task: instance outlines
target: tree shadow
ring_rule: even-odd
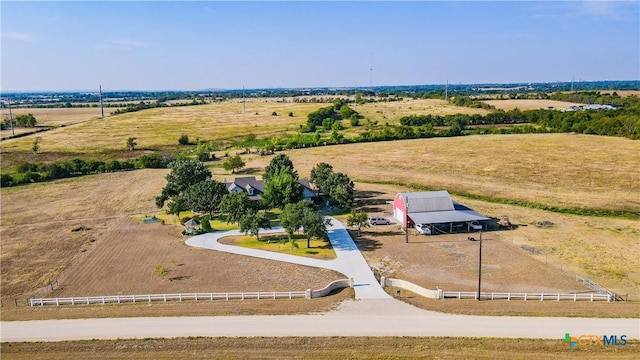
[[[379,241],[365,236],[360,236],[362,237],[354,238],[354,241],[357,247],[360,251],[373,251],[382,247],[382,242]]]

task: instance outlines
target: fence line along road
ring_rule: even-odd
[[[519,300],[558,301],[566,300],[577,301],[606,301],[608,302],[615,301],[613,297],[609,294],[585,293],[502,293],[494,293],[482,292],[480,298],[484,300]],[[442,291],[442,299],[476,299],[478,292]]]
[[[185,301],[189,300],[198,301],[228,300],[263,299],[307,299],[311,298],[311,290],[305,291],[275,292],[240,292],[218,293],[188,293],[166,294],[126,295],[100,296],[75,297],[59,298],[29,298],[29,306],[59,305],[80,305],[103,304],[141,303],[145,302],[160,301],[166,302],[171,301]]]

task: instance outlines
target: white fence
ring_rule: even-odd
[[[613,297],[609,294],[589,293],[509,293],[482,292],[480,298],[483,300],[522,300],[526,301],[530,300],[547,301],[561,301],[565,300],[576,301],[605,301],[609,302],[614,301]],[[476,299],[478,292],[466,292],[444,291],[442,293],[443,299],[451,298],[458,299]]]
[[[79,305],[102,304],[144,303],[149,303],[153,301],[160,301],[164,302],[173,301],[188,301],[186,300],[199,301],[230,300],[263,299],[293,299],[298,298],[307,299],[311,298],[311,294],[309,290],[307,291],[273,292],[246,292],[224,293],[188,293],[166,294],[126,295],[104,296],[71,297],[63,298],[33,298],[29,299],[29,306],[58,305]]]
[[[505,292],[481,292],[481,300],[522,300],[527,301],[531,300],[544,301],[604,301],[611,302],[617,300],[613,295],[606,293],[539,293]],[[441,289],[433,290],[424,288],[405,280],[388,278],[383,276],[381,279],[381,284],[384,288],[389,286],[402,288],[428,298],[439,299],[476,299],[478,292],[444,291]]]

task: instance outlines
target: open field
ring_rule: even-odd
[[[237,100],[194,106],[156,108],[99,119],[99,109],[91,108],[51,109],[18,109],[22,112],[33,112],[41,125],[67,126],[40,133],[40,154],[34,155],[31,151],[33,136],[2,141],[2,168],[7,169],[20,161],[45,162],[76,156],[107,159],[99,154],[107,153],[112,158],[126,158],[136,155],[142,155],[140,151],[126,153],[126,139],[136,136],[137,148],[143,150],[177,147],[179,137],[185,133],[193,143],[197,140],[212,141],[221,148],[233,141],[243,139],[251,133],[258,138],[282,135],[286,133],[299,133],[301,124],[305,126],[309,112],[331,105],[327,103],[299,103],[279,101],[272,99],[254,99],[246,102],[244,113],[242,101]],[[372,121],[378,121],[380,127],[386,123],[397,124],[400,117],[412,114],[423,114],[486,113],[485,110],[453,106],[441,100],[405,100],[398,102],[368,103],[354,108]],[[364,127],[349,129],[348,122],[344,121],[347,131],[355,132],[362,131]],[[274,111],[279,116],[271,116]]]
[[[106,119],[96,119],[61,129],[52,130],[42,135],[42,152],[73,152],[92,153],[98,150],[124,148],[128,137],[137,137],[138,148],[158,148],[166,146],[177,146],[179,137],[183,134],[187,134],[192,142],[198,139],[217,142],[242,139],[250,133],[258,137],[278,135],[288,131],[299,131],[299,124],[305,124],[307,114],[327,104],[282,103],[270,102],[246,102],[246,113],[242,113],[243,103],[228,102],[195,106],[156,108],[113,116]],[[28,150],[32,140],[27,138],[4,141],[3,146],[7,152]],[[279,116],[271,116],[275,110]],[[294,113],[293,117],[288,116],[289,111]]]
[[[622,138],[598,136],[563,134],[538,134],[534,135],[491,135],[409,140],[371,143],[365,143],[295,150],[287,152],[301,175],[305,177],[318,162],[330,163],[336,172],[344,172],[356,181],[420,186],[427,188],[531,202],[564,207],[637,211],[640,207],[640,142]],[[263,168],[270,162],[270,157],[258,157],[247,162],[247,168]]]
[[[449,103],[445,100],[433,99],[406,99],[401,101],[367,103],[357,106],[351,105],[353,109],[357,111],[366,118],[381,123],[398,124],[401,117],[412,115],[424,115],[428,114],[435,115],[472,114],[479,114],[484,115],[490,112],[488,110],[457,106]]]
[[[528,110],[547,109],[552,108],[557,110],[561,110],[570,106],[577,105],[574,103],[561,101],[551,100],[529,99],[510,99],[508,100],[485,100],[484,102],[495,107],[497,109],[508,111],[516,108],[522,111]]]
[[[89,120],[99,120],[100,116],[100,108],[15,108],[11,110],[14,118],[18,115],[32,113],[36,119],[38,126],[44,126],[55,127],[66,126]],[[3,121],[9,118],[9,114],[8,109],[0,109],[0,117]],[[31,132],[34,128],[15,128],[15,133],[18,134],[27,132]],[[10,129],[0,130],[0,137],[10,136]],[[108,117],[111,111],[117,110],[117,108],[107,108],[105,111],[105,117]],[[42,133],[37,136],[42,136]]]
[[[288,291],[320,288],[342,276],[331,271],[244,257],[185,246],[179,225],[142,224],[126,214],[136,213],[143,214],[155,211],[154,198],[164,185],[166,170],[142,170],[131,172],[114,173],[6,189],[2,189],[1,227],[2,257],[2,305],[12,305],[15,299],[22,301],[29,295],[71,296],[146,293],[253,291]],[[167,276],[158,276],[155,272],[156,265],[163,265],[168,271]],[[53,292],[47,287],[54,279],[58,279]]]
[[[529,359],[534,358],[557,359],[593,358],[604,359],[635,359],[640,349],[640,341],[630,341],[624,346],[587,346],[577,347],[571,350],[559,340],[468,338],[367,337],[307,337],[277,338],[261,337],[259,338],[191,338],[163,339],[71,341],[54,343],[2,343],[0,348],[5,359],[61,359],[94,357],[98,353],[102,359],[174,359],[179,358],[200,359],[245,359],[249,358],[306,359],[452,359],[466,358],[472,353],[474,359],[502,359],[507,353],[511,359]]]

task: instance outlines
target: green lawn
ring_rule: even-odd
[[[335,254],[329,241],[317,238],[312,238],[308,249],[307,247],[307,241],[302,234],[294,234],[293,239],[293,243],[289,241],[286,233],[278,233],[261,235],[258,241],[255,236],[231,236],[220,239],[222,243],[240,246],[248,248],[277,252],[298,256],[302,256],[323,259],[335,259]]]

